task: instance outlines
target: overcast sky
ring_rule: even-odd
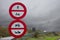
[[[12,3],[17,2],[22,2],[27,8],[27,14],[23,19],[25,23],[26,23],[29,28],[36,27],[38,29],[49,31],[60,31],[60,0],[9,0],[11,1],[7,0],[0,0],[0,24],[3,25],[8,25],[12,20],[12,19],[9,14],[9,8]]]

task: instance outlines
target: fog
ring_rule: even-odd
[[[60,31],[60,0],[9,0],[11,1],[7,0],[0,0],[0,25],[7,26],[8,26],[11,21],[14,20],[9,14],[9,8],[12,3],[17,2],[18,2],[18,1],[23,3],[27,8],[27,14],[22,20],[26,23],[28,28],[36,27],[36,29],[45,30],[50,32],[53,31]]]

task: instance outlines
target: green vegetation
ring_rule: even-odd
[[[60,38],[60,32],[46,32],[38,31],[38,30],[34,32],[30,31],[28,31],[28,32],[24,37],[20,38],[17,39],[20,40],[56,40]],[[8,30],[8,28],[4,27],[0,27],[0,39],[2,37],[6,37],[10,36]]]
[[[1,27],[0,25],[0,37],[5,37],[10,36],[8,32],[8,29],[5,27]]]
[[[25,35],[24,37],[21,38],[21,39],[18,39],[18,40],[56,40],[60,38],[60,32],[45,32],[45,33],[40,31],[37,31],[33,33],[32,31],[31,33],[27,33],[28,36]],[[32,37],[28,35],[31,34],[32,35]],[[40,32],[41,32],[41,33]],[[32,33],[32,34],[31,34]]]
[[[35,38],[30,38],[27,40],[58,40],[56,39],[60,38],[60,36],[49,37],[48,36],[46,37]]]

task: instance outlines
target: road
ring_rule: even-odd
[[[11,40],[15,38],[11,36],[9,37],[0,38],[0,40]]]

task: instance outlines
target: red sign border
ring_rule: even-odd
[[[23,3],[19,2],[16,2],[12,4],[9,9],[9,13],[12,18],[17,19],[23,19],[21,18],[25,17],[26,13],[27,13],[27,9],[25,5]],[[21,5],[24,9],[24,14],[20,17],[16,17],[12,15],[12,8],[16,5]]]
[[[14,38],[19,38],[23,36],[25,35],[23,34],[25,34],[27,30],[26,25],[23,21],[19,20],[15,20],[11,22],[8,28],[8,30],[11,36],[16,37]],[[12,33],[11,30],[11,25],[16,22],[19,22],[23,24],[24,26],[24,31],[21,35],[17,36]]]

